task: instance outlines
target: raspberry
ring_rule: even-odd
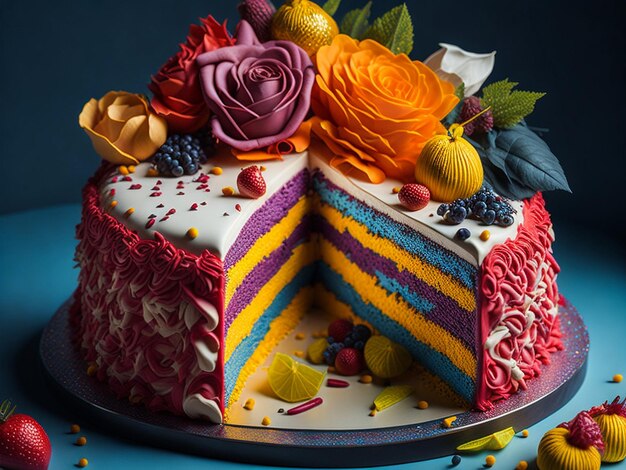
[[[348,334],[352,331],[353,327],[353,323],[351,321],[344,319],[339,319],[334,321],[329,325],[328,330],[328,336],[333,338],[334,342],[343,342]]]
[[[491,109],[473,121],[464,126],[464,133],[469,136],[476,132],[477,133],[488,133],[493,127],[493,115]],[[479,97],[472,96],[464,99],[462,108],[457,122],[462,123],[470,119],[483,110]]]
[[[416,211],[425,207],[430,200],[430,192],[426,186],[419,184],[412,183],[403,185],[398,194],[398,198],[402,205],[410,211]]]
[[[359,374],[364,367],[364,357],[362,352],[355,348],[343,348],[337,355],[335,359],[335,368],[339,374],[349,376]]]

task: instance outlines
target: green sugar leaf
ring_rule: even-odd
[[[504,129],[513,127],[533,111],[536,101],[545,95],[544,93],[514,90],[512,89],[519,84],[506,79],[501,81],[491,84],[483,88],[483,96],[480,103],[484,107],[491,106],[495,127]]]
[[[461,82],[456,88],[454,92],[455,96],[456,96],[460,99],[458,100],[463,100],[465,96],[465,83],[463,82]]]
[[[358,8],[350,11],[343,17],[340,27],[340,32],[359,40],[362,39],[363,35],[369,26],[368,20],[370,15],[372,2],[368,1],[366,5],[362,8]]]
[[[522,122],[509,129],[495,129],[483,136],[478,136],[475,140],[465,137],[477,150],[481,158],[485,176],[485,182],[499,194],[507,198],[519,200],[530,197],[539,191],[560,190],[571,192],[562,168],[558,160],[543,140]]]
[[[413,24],[409,13],[406,4],[402,4],[392,9],[374,21],[364,34],[364,38],[375,40],[388,48],[395,54],[404,53],[409,55],[413,47]]]
[[[331,16],[335,14],[341,2],[341,0],[327,0],[322,7],[326,13],[327,13]]]

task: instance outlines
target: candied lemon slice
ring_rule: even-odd
[[[328,342],[326,338],[319,338],[313,342],[308,346],[307,353],[308,359],[314,364],[324,364],[324,359],[323,354],[328,346]]]
[[[514,428],[510,427],[492,434],[466,443],[458,446],[456,449],[460,451],[498,450],[502,449],[511,441],[515,434]]]
[[[304,364],[298,362],[288,355],[281,353],[276,353],[268,371],[268,379],[270,386],[276,395],[283,400],[289,402],[296,402],[306,400],[315,396],[321,386],[325,376],[325,372],[321,372]]]
[[[367,342],[364,349],[364,353],[366,364],[370,371],[375,375],[382,378],[391,378],[399,376],[407,370],[411,366],[412,358],[409,352],[402,346],[392,341],[385,336],[377,335],[370,338]]]
[[[413,393],[413,387],[405,385],[399,385],[387,387],[374,399],[374,406],[377,412],[383,410],[403,400]]]

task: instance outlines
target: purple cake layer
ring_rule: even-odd
[[[310,178],[309,170],[304,169],[290,180],[277,192],[270,197],[261,208],[256,211],[253,215],[246,223],[242,229],[235,244],[230,248],[224,259],[224,265],[228,267],[233,266],[237,261],[243,257],[261,236],[267,232],[283,218],[302,195],[306,195],[309,188]]]
[[[311,216],[306,216],[299,224],[291,234],[284,240],[282,244],[253,268],[243,281],[240,286],[238,286],[227,307],[224,315],[225,325],[225,331],[227,331],[234,320],[237,316],[245,307],[251,303],[261,289],[279,270],[289,259],[292,255],[293,249],[300,244],[306,242],[309,237],[311,230]]]
[[[320,215],[315,218],[314,225],[323,237],[344,253],[349,253],[350,260],[356,264],[361,270],[380,279],[382,274],[385,278],[394,280],[401,286],[405,286],[408,290],[431,303],[433,308],[426,312],[422,312],[424,317],[441,326],[458,338],[476,354],[477,324],[475,313],[463,309],[451,299],[406,270],[399,271],[396,265],[391,260],[381,256],[369,248],[365,247],[354,238],[346,231],[341,233],[333,227]],[[399,294],[402,292],[393,292]]]

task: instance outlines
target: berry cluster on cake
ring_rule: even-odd
[[[541,191],[569,188],[557,159],[524,120],[544,94],[515,90],[516,83],[505,80],[481,87],[493,69],[495,53],[473,54],[447,43],[424,62],[408,58],[413,42],[412,24],[405,4],[368,23],[369,6],[349,12],[338,25],[332,17],[339,2],[329,1],[322,7],[308,0],[289,0],[277,10],[266,0],[244,0],[234,36],[210,15],[191,27],[186,42],[150,80],[151,96],[113,91],[86,104],[78,119],[104,163],[86,186],[76,252],[80,273],[71,314],[77,344],[88,363],[88,370],[122,398],[156,409],[223,424],[249,377],[314,305],[332,313],[339,319],[310,352],[310,362],[330,364],[346,375],[369,371],[388,380],[407,372],[414,360],[472,407],[482,410],[528,386],[561,345],[558,315],[557,264],[552,255],[553,230]]]

